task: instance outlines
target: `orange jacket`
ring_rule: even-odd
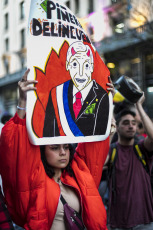
[[[46,174],[41,159],[39,146],[32,145],[29,141],[26,129],[26,119],[20,119],[17,114],[3,127],[0,143],[0,166],[3,183],[3,187],[9,212],[14,222],[26,229],[39,230],[37,229],[50,230],[56,211],[60,194],[60,189],[58,184],[52,179],[50,179]],[[62,182],[75,188],[80,197],[83,221],[88,230],[106,230],[106,212],[100,196],[97,189],[99,185],[101,177],[102,169],[104,163],[108,152],[108,140],[102,142],[84,143],[79,144],[76,151],[72,165],[73,170],[76,178],[70,177],[67,173],[63,173],[61,177]]]

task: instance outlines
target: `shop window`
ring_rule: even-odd
[[[147,56],[146,54],[145,61],[146,74],[153,74],[153,54],[148,54]]]
[[[147,101],[147,106],[148,114],[152,119],[153,122],[153,108],[152,104],[153,100],[153,85],[149,85],[151,86],[147,87],[146,95]]]
[[[124,15],[122,14],[120,14],[116,17],[112,17],[112,23],[114,31],[114,32],[119,34],[124,33],[124,26],[125,28],[124,21]]]
[[[8,52],[9,50],[9,39],[7,37],[5,40],[5,51]]]
[[[77,14],[79,11],[79,0],[75,0],[75,13]]]
[[[7,55],[3,55],[3,61],[6,73],[8,74],[9,72],[9,57]],[[5,40],[5,45],[4,43],[5,47],[5,52],[7,53],[9,50],[9,40],[7,37]]]
[[[21,43],[21,48],[24,48],[25,46],[25,29],[22,29],[20,33]]]
[[[4,5],[7,5],[8,4],[8,0],[4,0]]]
[[[68,1],[64,4],[69,8],[70,8],[70,1]]]
[[[24,1],[20,3],[20,19],[23,19],[25,16],[25,5]]]
[[[111,0],[112,4],[122,3],[122,0]]]
[[[89,0],[89,8],[88,13],[90,13],[94,11],[94,5],[93,0]]]
[[[9,16],[7,12],[4,16],[4,24],[5,22],[4,26],[5,30],[8,30],[9,26]]]

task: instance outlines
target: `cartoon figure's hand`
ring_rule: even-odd
[[[115,89],[113,83],[109,75],[108,80],[109,78],[109,83],[107,83],[107,86],[110,86],[106,89],[111,92],[114,98],[115,92],[116,94]]]

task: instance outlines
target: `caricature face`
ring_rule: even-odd
[[[90,50],[84,51],[75,52],[72,47],[72,55],[69,60],[69,62],[67,65],[67,70],[69,70],[70,74],[71,77],[74,84],[78,89],[80,91],[84,88],[90,83],[92,79],[91,77],[93,70],[93,65],[90,54],[91,51]]]

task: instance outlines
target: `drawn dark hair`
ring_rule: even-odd
[[[50,165],[48,163],[46,159],[45,152],[45,145],[41,145],[43,146],[40,146],[41,157],[42,163],[43,163],[46,174],[51,178],[55,175],[55,173],[53,167]],[[70,176],[73,176],[74,174],[71,166],[74,155],[74,149],[73,145],[69,144],[70,155],[70,159],[68,164],[66,168],[62,169],[63,172],[64,170],[69,173]]]

